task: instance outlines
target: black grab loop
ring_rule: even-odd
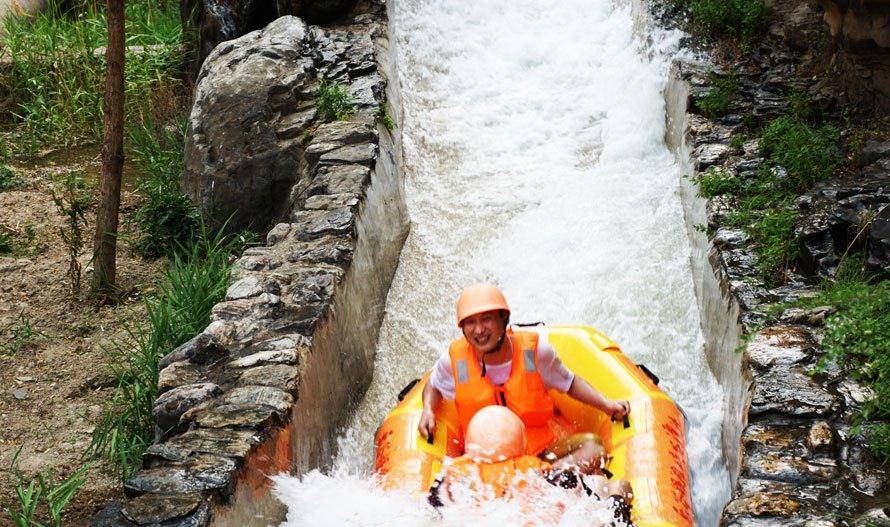
[[[623,426],[625,429],[630,428],[629,414],[624,414],[622,422],[623,422]],[[612,422],[616,422],[617,420],[614,415],[613,416],[612,414],[611,419]]]
[[[643,371],[655,385],[658,385],[660,381],[659,377],[657,376],[643,364],[636,364],[639,369]]]
[[[517,323],[511,324],[519,327],[525,327],[544,326],[546,322],[540,321],[536,321],[538,322],[521,323]]]
[[[431,432],[427,434],[426,440],[429,445],[433,445],[434,443],[434,436],[432,432]]]
[[[398,401],[402,401],[405,397],[411,390],[421,379],[414,379],[408,383],[397,395]]]

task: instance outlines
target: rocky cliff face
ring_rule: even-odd
[[[159,396],[154,407],[158,440],[145,452],[143,468],[124,484],[127,500],[109,504],[93,522],[92,526],[141,526],[270,525],[284,520],[280,504],[268,495],[271,473],[306,471],[329,463],[336,448],[335,431],[342,425],[370,382],[376,339],[385,299],[408,228],[399,168],[401,151],[398,129],[379,123],[377,109],[386,105],[388,113],[399,123],[398,90],[385,80],[395,72],[389,57],[384,6],[370,1],[365,12],[341,26],[321,29],[294,17],[282,17],[261,31],[220,46],[207,61],[191,123],[190,162],[208,170],[190,181],[199,196],[228,196],[223,202],[237,208],[241,225],[277,217],[281,220],[268,232],[265,246],[248,249],[236,263],[225,300],[214,307],[210,324],[201,334],[160,360]],[[359,106],[349,121],[318,123],[310,94],[319,76],[346,80]]]

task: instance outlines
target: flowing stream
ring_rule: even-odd
[[[374,382],[340,443],[334,469],[327,475],[312,473],[301,478],[277,477],[276,493],[289,505],[288,525],[433,525],[442,521],[410,497],[383,493],[370,481],[374,431],[395,402],[395,395],[411,379],[420,376],[458,333],[454,323],[454,302],[462,286],[489,280],[502,286],[513,310],[513,321],[592,324],[613,338],[634,361],[645,363],[662,378],[662,385],[685,409],[689,417],[688,447],[697,525],[714,526],[729,495],[729,479],[720,447],[723,393],[707,366],[689,261],[690,252],[679,191],[681,170],[664,144],[665,104],[662,93],[679,36],[642,25],[629,5],[605,0],[396,0],[391,26],[396,47],[404,109],[403,135],[407,199],[412,225],[388,299],[378,347]],[[503,517],[480,525],[505,525]]]

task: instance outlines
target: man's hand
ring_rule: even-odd
[[[628,401],[609,401],[607,411],[613,418],[617,419],[621,419],[630,412],[630,407]]]
[[[434,412],[429,408],[424,407],[418,427],[418,431],[425,441],[435,433],[436,423]]]

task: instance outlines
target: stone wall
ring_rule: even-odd
[[[830,364],[823,374],[810,374],[823,353],[819,346],[820,329],[831,310],[830,306],[809,310],[785,309],[778,322],[762,326],[768,307],[815,292],[805,279],[792,279],[785,285],[771,288],[759,280],[754,265],[756,260],[742,231],[721,227],[722,218],[731,210],[732,204],[715,198],[706,202],[686,190],[687,216],[690,225],[706,225],[713,232],[709,257],[726,305],[737,318],[741,332],[754,332],[740,353],[715,355],[718,360],[711,365],[723,384],[741,387],[744,395],[738,401],[727,400],[727,419],[724,424],[724,451],[739,457],[727,460],[734,478],[733,497],[724,509],[721,526],[787,526],[885,525],[890,499],[887,468],[879,465],[866,449],[863,438],[852,429],[852,416],[871,393],[843,373],[843,365]],[[677,80],[668,91],[668,107],[688,109],[681,117],[673,110],[671,128],[683,130],[682,139],[668,138],[692,175],[716,166],[734,176],[756,168],[761,161],[756,140],[746,142],[740,149],[731,145],[733,136],[743,132],[741,115],[731,114],[712,121],[693,112],[691,95],[706,93],[708,65],[680,61],[677,65]],[[780,94],[787,64],[782,56],[762,58],[762,70],[740,81],[757,87],[759,95],[746,98],[744,111],[752,115],[770,116],[783,111]],[[710,281],[707,276],[697,287],[700,299],[721,297],[706,292]],[[735,440],[740,447],[726,449],[726,442]]]
[[[388,41],[386,8],[374,1],[346,24],[330,28],[308,26],[295,17],[282,17],[261,31],[224,44],[232,49],[216,49],[207,60],[242,51],[261,41],[273,43],[270,49],[256,51],[273,60],[299,48],[312,58],[302,71],[301,89],[279,92],[279,98],[295,97],[294,104],[312,115],[293,131],[298,170],[291,188],[284,190],[290,205],[268,234],[265,246],[248,249],[236,263],[225,301],[214,306],[211,323],[201,334],[160,360],[159,397],[155,406],[158,440],[144,455],[144,467],[125,483],[126,502],[109,504],[93,522],[95,526],[136,526],[267,525],[283,519],[284,510],[269,494],[269,475],[281,472],[299,473],[329,464],[336,447],[335,436],[370,383],[377,336],[390,283],[408,227],[400,172],[401,145],[398,126],[391,131],[379,119],[381,105],[397,125],[400,121],[398,87]],[[319,123],[303,96],[323,77],[344,83],[357,101],[357,112],[347,121]],[[227,61],[226,74],[235,76],[250,60]],[[264,108],[257,108],[256,115],[270,115]]]

